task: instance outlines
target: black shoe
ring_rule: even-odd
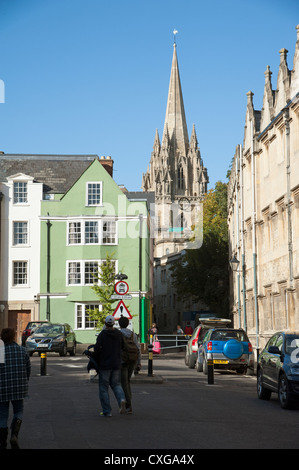
[[[0,450],[8,448],[7,447],[7,443],[8,429],[7,427],[5,428],[0,428]]]
[[[13,449],[19,449],[18,436],[22,422],[22,420],[18,419],[13,419],[11,426],[11,437],[10,442],[12,450]]]

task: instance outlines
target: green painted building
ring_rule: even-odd
[[[47,319],[52,322],[68,322],[76,333],[78,343],[93,343],[95,339],[95,323],[89,320],[88,309],[100,308],[99,300],[91,287],[94,281],[93,274],[110,254],[115,261],[115,273],[122,272],[128,276],[129,292],[133,299],[124,302],[132,316],[132,326],[135,332],[140,334],[140,342],[146,342],[146,334],[150,321],[150,305],[152,278],[152,247],[150,235],[150,194],[123,192],[103,166],[99,158],[94,158],[64,193],[53,192],[41,201],[40,288],[38,297],[40,319]],[[115,309],[118,303],[116,299]]]

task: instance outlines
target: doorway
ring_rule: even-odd
[[[25,328],[26,328],[27,324],[31,319],[31,310],[9,310],[8,313],[8,326],[9,328],[13,328],[16,332],[16,343],[21,344],[22,333]]]

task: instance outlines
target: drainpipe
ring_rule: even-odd
[[[255,190],[256,192],[255,183],[255,164],[254,143],[253,126],[253,122],[251,119],[251,165],[252,199],[252,242],[253,264],[253,268],[254,290],[254,305],[256,328],[256,341],[257,359],[259,355],[259,321],[258,314],[257,291],[257,264],[256,241],[256,197]]]
[[[290,287],[292,290],[294,281],[293,274],[293,256],[292,229],[291,198],[291,186],[290,179],[291,175],[290,154],[290,135],[289,114],[289,110],[287,107],[285,110],[285,114],[286,140],[286,166],[287,188],[287,207],[288,229],[288,244],[289,266],[289,273]]]
[[[51,262],[50,255],[50,232],[51,224],[49,219],[48,218],[47,225],[47,281],[46,279],[47,287],[47,296],[46,303],[47,301],[46,310],[46,318],[49,322],[50,320],[50,294],[49,296],[50,290],[50,260]],[[49,216],[49,212],[47,215]]]
[[[245,255],[244,232],[244,191],[243,168],[243,150],[241,145],[239,145],[240,165],[240,188],[241,192],[240,203],[241,225],[241,252],[242,260],[241,258],[242,272],[242,279],[243,299],[243,303],[244,325],[244,329],[247,333],[247,323],[246,300],[246,296],[245,273]]]
[[[143,334],[143,326],[142,309],[141,302],[142,282],[142,232],[143,214],[139,214],[139,337],[140,341]]]
[[[238,154],[237,152],[237,156],[235,164],[235,179],[236,201],[236,223],[237,241],[236,239],[237,245],[237,249],[239,252],[239,245],[240,241],[239,232],[239,177],[240,153]],[[241,303],[240,282],[240,272],[238,269],[237,275],[237,279],[238,301],[238,312],[239,324],[239,328],[241,328]]]

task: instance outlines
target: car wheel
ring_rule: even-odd
[[[68,343],[64,342],[62,351],[59,353],[61,357],[62,357],[66,356],[67,352],[67,344]]]
[[[203,370],[203,364],[199,361],[198,357],[196,363],[196,368],[197,372],[202,372]]]
[[[258,371],[257,384],[257,394],[259,399],[264,400],[270,400],[271,396],[271,391],[263,386],[262,374],[262,370],[261,369]]]
[[[187,353],[187,352],[186,350],[185,357],[185,365],[189,367],[189,357]]]
[[[204,356],[203,360],[203,364],[202,365],[203,369],[202,370],[205,375],[209,374],[208,373],[208,368],[206,359]]]
[[[294,403],[290,396],[290,393],[288,381],[285,375],[281,375],[279,380],[278,391],[279,400],[282,408],[285,409],[291,409],[294,407]]]
[[[72,350],[70,352],[70,356],[75,356],[76,354],[76,343],[74,343]]]
[[[196,360],[193,355],[189,355],[188,362],[188,367],[192,369],[195,367]]]

